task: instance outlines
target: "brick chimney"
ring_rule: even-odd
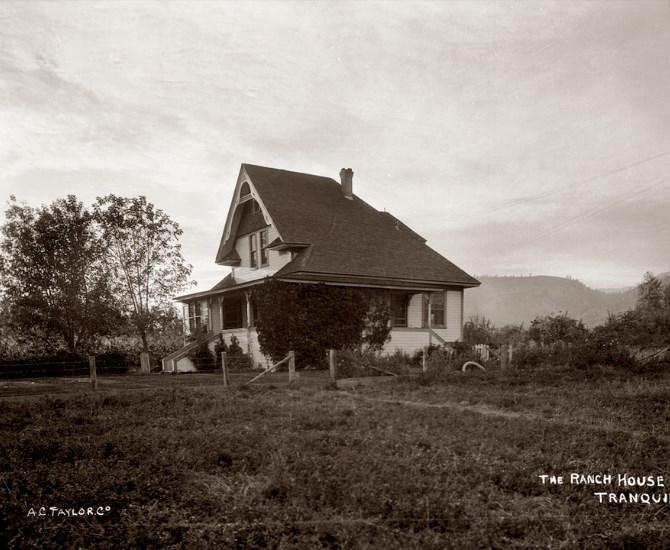
[[[342,191],[345,197],[350,200],[353,200],[352,182],[353,178],[353,170],[350,168],[341,168],[340,173]]]

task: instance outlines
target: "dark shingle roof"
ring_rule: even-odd
[[[283,242],[312,244],[276,274],[282,277],[304,277],[308,273],[436,282],[466,286],[477,286],[479,282],[425,244],[420,236],[389,214],[378,211],[354,195],[352,200],[345,198],[339,183],[330,178],[252,165],[242,164],[276,226]]]

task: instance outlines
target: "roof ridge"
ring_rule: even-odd
[[[322,179],[326,179],[331,180],[337,183],[337,181],[331,177],[315,174],[310,173],[271,167],[269,166],[258,165],[249,163],[242,163],[242,167],[247,167],[258,168],[266,170],[270,170],[278,172],[282,172],[286,173],[312,177]]]

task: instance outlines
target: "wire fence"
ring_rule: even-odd
[[[71,361],[51,362],[28,362],[20,361],[0,363],[0,379],[18,379],[27,378],[60,377],[66,378],[75,377],[90,377],[90,363],[86,360],[69,360]],[[116,363],[108,363],[104,361],[98,361],[96,366],[98,375],[120,375],[127,374],[130,369],[128,364]]]

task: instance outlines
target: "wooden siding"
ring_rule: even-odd
[[[221,311],[219,305],[219,301],[217,297],[211,298],[211,307],[210,314],[211,318],[210,323],[210,329],[214,331],[220,331],[222,327],[221,322]]]
[[[462,340],[462,320],[461,320],[463,292],[460,290],[449,290],[446,294],[446,328],[442,329],[437,328],[433,329],[441,338],[448,342],[454,342],[458,340]]]
[[[264,278],[273,274],[291,261],[291,256],[289,252],[283,251],[268,251],[268,255],[269,265],[264,267],[250,268],[250,264],[249,235],[244,235],[236,240],[235,249],[240,257],[240,266],[232,269],[233,275],[238,282],[246,282]],[[268,226],[268,244],[280,236],[274,226]],[[258,257],[260,260],[260,253]]]
[[[408,305],[407,314],[407,326],[410,328],[422,328],[422,293],[412,295],[410,301]]]
[[[197,370],[191,360],[187,357],[183,357],[176,361],[177,372],[196,372]]]
[[[222,332],[225,344],[230,346],[233,334],[237,339],[244,353],[251,356],[254,367],[260,366],[264,368],[272,364],[269,358],[262,353],[258,341],[258,336],[255,329],[240,328],[236,329],[225,330]],[[210,348],[213,352],[216,342],[210,343]]]
[[[429,335],[428,330],[422,329],[411,329],[395,328],[391,330],[391,340],[384,345],[383,350],[383,354],[392,354],[398,349],[411,355],[429,344]]]

